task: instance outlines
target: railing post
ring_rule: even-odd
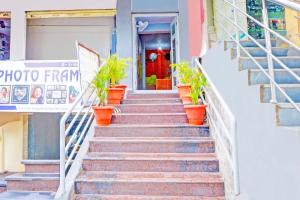
[[[66,192],[65,181],[65,122],[64,117],[63,117],[60,122],[60,181],[59,192],[61,195],[61,199],[65,199],[64,198]]]
[[[241,51],[239,44],[240,43],[240,39],[239,30],[237,26],[235,26],[235,36],[236,40],[237,58],[239,58],[240,57]],[[232,4],[234,5],[233,9],[234,23],[238,25],[238,19],[237,12],[235,6],[236,8],[236,0],[232,0]]]
[[[265,28],[264,29],[264,30],[266,46],[268,53],[267,58],[268,64],[268,68],[269,74],[273,80],[275,80],[274,67],[274,65],[273,60],[271,55],[272,53],[272,48],[271,35],[269,31]],[[264,27],[269,27],[269,21],[267,5],[266,0],[262,0],[262,8],[263,24],[266,26]],[[276,88],[274,84],[270,81],[271,91],[271,98],[270,103],[277,103],[276,92]]]

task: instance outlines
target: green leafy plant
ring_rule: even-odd
[[[119,84],[120,80],[124,79],[127,75],[126,73],[126,69],[131,61],[131,58],[120,58],[115,54],[113,55],[111,55],[106,61],[106,65],[109,71],[110,85],[112,86],[116,86],[114,85]]]
[[[157,76],[155,75],[151,75],[150,77],[146,77],[146,85],[151,86],[157,85],[156,84]]]
[[[96,94],[99,100],[99,104],[102,106],[105,106],[107,102],[107,93],[108,95],[107,84],[108,82],[110,77],[109,74],[109,69],[107,65],[105,65],[97,72],[95,78],[92,82],[93,87],[95,88]]]
[[[190,84],[191,82],[191,78],[193,74],[193,71],[188,62],[184,61],[182,61],[182,62],[174,64],[171,64],[171,67],[176,69],[175,70],[179,73],[178,74],[179,80],[181,84]]]
[[[194,68],[192,69],[193,73],[192,77],[190,78],[191,82],[191,92],[190,94],[192,101],[193,104],[196,105],[198,104],[198,101],[200,94],[203,94],[203,86],[204,88],[207,84],[206,78],[204,76],[197,68]]]

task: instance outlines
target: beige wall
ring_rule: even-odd
[[[297,44],[300,45],[300,36],[299,38],[300,31],[299,26],[300,20],[300,13],[296,13],[298,12],[292,10],[288,8],[286,8],[285,13],[286,22],[287,36],[288,39]],[[299,16],[299,19],[296,18],[296,16]]]
[[[27,151],[26,139],[28,127],[27,122],[27,117],[25,116],[19,115],[17,119],[11,121],[4,124],[0,127],[0,172],[8,171],[13,172],[17,172],[24,171],[24,166],[20,162],[25,158],[23,153]],[[6,115],[9,117],[10,115],[14,116],[15,115],[6,113],[0,115]]]

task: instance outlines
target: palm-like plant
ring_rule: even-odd
[[[107,84],[109,80],[109,70],[107,66],[108,65],[104,65],[97,73],[95,78],[92,82],[93,87],[95,88],[96,94],[99,100],[99,104],[102,106],[105,106],[107,102],[107,92],[108,94],[107,88]]]
[[[194,68],[193,70],[192,68],[193,74],[190,79],[191,81],[191,91],[190,96],[194,105],[197,105],[198,103],[199,96],[203,93],[203,86],[204,88],[207,84],[206,78],[204,76],[197,68]]]
[[[193,74],[193,70],[190,67],[189,63],[185,61],[182,62],[174,64],[171,64],[171,67],[175,68],[177,70],[180,83],[183,84],[190,84],[191,82],[191,78]]]
[[[120,82],[120,80],[124,79],[127,75],[126,73],[126,69],[131,61],[131,59],[129,58],[120,58],[115,54],[113,55],[111,55],[106,61],[106,65],[109,71],[110,83],[111,86],[113,87]]]

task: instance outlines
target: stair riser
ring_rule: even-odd
[[[102,142],[96,142],[92,141],[90,144],[90,152],[124,152],[147,153],[215,153],[214,142],[210,141],[196,142],[106,142],[100,141]]]
[[[152,172],[219,172],[219,164],[217,160],[205,161],[187,161],[165,160],[83,160],[83,169],[89,171],[142,171],[147,172],[145,171]]]
[[[138,115],[119,115],[117,116],[113,116],[112,121],[113,124],[172,124],[176,123],[178,124],[187,123],[188,121],[186,115],[146,115],[142,116]]]
[[[118,107],[121,111],[121,113],[184,113],[184,109],[183,105],[176,105],[169,104],[171,105],[122,105]]]
[[[97,195],[99,196],[93,195],[77,195],[75,199],[76,200],[155,200],[153,199],[158,200],[225,200],[225,198],[221,197],[206,197],[188,196],[154,196],[156,197],[151,196],[131,195],[108,195],[110,196],[102,195]]]
[[[269,84],[270,82],[266,75],[261,71],[249,71],[248,74],[249,80],[248,80],[250,85],[265,84]],[[279,71],[275,72],[275,79],[278,84],[299,84],[299,81],[289,73],[285,71]],[[296,71],[294,72],[300,76],[300,71]]]
[[[36,181],[26,180],[14,180],[16,181],[11,180],[9,181],[7,181],[7,190],[10,191],[47,191],[56,192],[59,186],[59,181],[57,180],[49,181],[51,180],[40,180]]]
[[[102,194],[113,195],[147,195],[178,196],[205,196],[209,197],[220,196],[224,195],[224,187],[223,183],[177,183],[169,182],[171,183],[151,182],[114,182],[106,181],[100,182],[75,182],[75,193],[88,194]]]
[[[239,60],[239,68],[240,70],[253,69],[259,69],[257,65],[249,58],[245,59],[244,58]],[[299,68],[300,68],[300,58],[293,58],[289,57],[291,58],[279,58],[285,65],[292,69]],[[263,59],[259,59],[257,60],[260,65],[265,69],[269,68],[268,67],[267,59],[265,58]],[[283,69],[283,68],[280,64],[275,61],[274,62],[274,68],[277,69]]]
[[[289,87],[283,88],[284,90],[287,94],[294,102],[299,103],[300,103],[300,86],[298,87]],[[261,102],[268,103],[270,102],[271,98],[271,88],[269,87],[264,87],[262,86],[260,90],[261,90]],[[278,102],[283,103],[287,103],[289,102],[285,96],[277,89],[276,91],[277,101]]]
[[[296,109],[292,108],[286,108],[278,106],[276,106],[276,114],[277,124],[280,126],[300,126],[300,114]]]
[[[58,164],[48,165],[32,164],[26,164],[25,167],[25,172],[28,173],[58,173],[59,171],[59,166]]]
[[[128,100],[126,99],[121,103],[126,104],[166,104],[177,103],[181,103],[180,99],[132,99]]]
[[[248,49],[248,52],[254,57],[265,57],[267,56],[266,52],[261,49]],[[272,51],[273,55],[280,57],[287,56],[288,56],[288,50],[287,48],[283,48],[281,49],[273,49]],[[237,55],[236,50],[237,49],[231,49],[232,53],[232,58],[236,58]],[[242,49],[241,51],[241,55],[242,57],[246,57],[248,56]]]
[[[128,93],[126,99],[148,99],[163,98],[179,98],[179,95],[177,93],[165,94],[136,94]]]
[[[257,47],[259,46],[252,41],[240,41],[243,47]],[[224,48],[226,50],[232,48],[236,48],[236,43],[231,41],[227,41],[223,44],[225,45]],[[258,41],[262,46],[266,46],[265,40],[258,40]],[[272,40],[271,43],[272,47],[276,47],[277,43],[276,40]]]
[[[207,127],[174,127],[120,127],[104,127],[106,128],[100,127],[96,127],[95,130],[95,137],[200,137],[208,137],[209,135],[209,128]]]

